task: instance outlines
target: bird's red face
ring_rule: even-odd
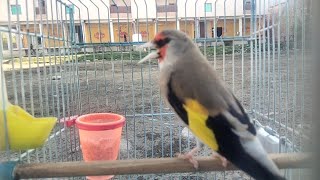
[[[171,39],[163,34],[161,31],[160,33],[156,34],[155,38],[151,41],[141,46],[143,48],[151,47],[152,48],[156,48],[157,50],[158,51],[154,51],[149,54],[141,60],[140,59],[139,63],[142,63],[150,59],[158,59],[159,64],[161,64],[164,60],[167,52],[168,44],[169,43]]]
[[[157,33],[153,41],[153,42],[156,46],[156,47],[158,50],[158,62],[161,63],[163,61],[166,54],[166,51],[168,47],[168,42],[169,44],[170,40],[169,38],[164,36],[162,33],[158,33],[158,35]]]

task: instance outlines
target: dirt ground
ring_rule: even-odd
[[[157,63],[137,65],[136,61],[124,60],[112,61],[79,62],[73,61],[55,65],[45,64],[38,67],[21,69],[17,68],[13,71],[10,63],[3,65],[12,69],[5,73],[10,101],[19,105],[36,116],[54,116],[59,118],[96,112],[109,112],[121,114],[126,116],[126,124],[123,130],[120,154],[119,159],[173,157],[177,153],[187,151],[195,146],[194,138],[189,139],[181,133],[183,129],[181,122],[161,99],[158,84],[158,67]],[[311,108],[308,85],[310,77],[307,69],[308,59],[305,59],[304,73],[302,73],[302,59],[282,54],[278,57],[257,55],[257,60],[251,61],[250,53],[244,55],[236,54],[233,62],[233,55],[217,56],[215,61],[214,57],[208,57],[209,61],[215,66],[218,73],[225,81],[229,88],[233,89],[235,94],[249,113],[251,117],[256,119],[264,125],[268,125],[282,136],[286,137],[301,150],[306,147],[302,143],[303,135],[308,136],[311,125],[309,118]],[[43,148],[26,154],[21,160],[28,162],[61,161],[71,161],[82,160],[77,129],[73,127],[68,128],[58,122],[53,132],[58,134],[49,140]],[[239,171],[234,172],[200,173],[161,175],[130,176],[134,179],[248,179],[248,177]],[[282,128],[272,120],[255,115],[252,110],[284,124]],[[210,151],[206,147],[199,153],[203,155],[209,155]],[[9,157],[16,158],[23,153],[11,152]],[[129,176],[116,176],[115,179],[127,179]],[[6,154],[0,152],[0,158],[9,158]],[[283,127],[290,127],[292,132]]]

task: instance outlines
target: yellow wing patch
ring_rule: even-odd
[[[214,150],[215,151],[219,150],[218,149],[218,145],[214,134],[213,131],[206,126],[206,122],[209,114],[207,109],[201,105],[198,101],[190,99],[187,99],[185,102],[184,107],[187,112],[188,116],[189,127],[192,132],[204,143]]]

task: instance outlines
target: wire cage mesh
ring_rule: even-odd
[[[1,161],[18,160],[28,163],[33,162],[54,162],[81,161],[82,157],[77,128],[63,123],[73,116],[96,112],[113,112],[126,116],[126,124],[123,130],[120,148],[119,159],[134,159],[164,157],[174,157],[176,153],[184,152],[195,146],[195,140],[192,134],[187,130],[161,98],[158,83],[158,64],[150,61],[148,65],[137,65],[137,61],[144,57],[149,52],[136,50],[137,46],[151,40],[157,32],[167,29],[179,29],[193,39],[221,77],[233,91],[257,126],[261,128],[259,137],[269,152],[305,152],[312,140],[310,136],[311,121],[310,74],[310,50],[308,46],[310,28],[311,0],[157,0],[153,1],[141,0],[32,0],[8,0],[0,2],[0,52],[1,68],[5,74],[9,101],[22,107],[35,117],[53,116],[59,119],[45,145],[41,148],[18,152],[6,150],[0,153]],[[135,175],[117,176],[113,179],[250,179],[247,175],[239,171],[223,172]],[[301,170],[295,171],[285,170],[286,177],[290,179],[307,179],[307,173]],[[212,152],[205,146],[200,155],[208,155]]]

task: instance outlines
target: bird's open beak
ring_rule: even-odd
[[[138,50],[143,50],[145,48],[155,48],[155,44],[151,41],[148,42],[138,47]]]
[[[156,51],[154,51],[149,54],[139,61],[138,64],[140,64],[148,60],[153,59],[158,59],[159,57],[158,50]],[[148,48],[155,48],[155,44],[151,41],[149,42],[148,42],[140,46],[138,49],[143,50],[141,49]]]

